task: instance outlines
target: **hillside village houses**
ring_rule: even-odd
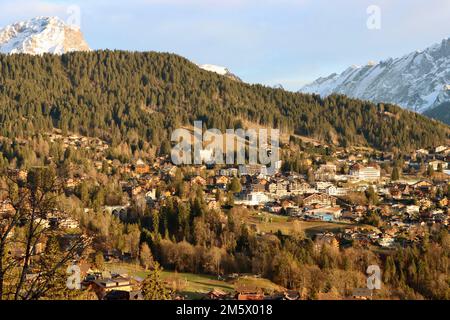
[[[382,177],[381,166],[391,156],[386,154],[382,158],[366,158],[362,152],[347,152],[340,150],[335,152],[338,161],[319,164],[313,172],[315,181],[307,181],[306,175],[280,171],[275,175],[269,175],[265,165],[245,165],[237,167],[229,166],[217,169],[212,179],[199,175],[191,176],[188,181],[191,186],[196,185],[201,186],[209,190],[225,190],[233,178],[237,177],[241,180],[242,192],[236,196],[235,204],[251,206],[264,206],[270,202],[278,202],[282,200],[299,196],[308,199],[306,195],[320,194],[328,197],[344,198],[351,192],[364,192],[370,185],[383,197],[391,197],[398,200],[407,193],[407,189],[412,187],[416,193],[420,191],[422,195],[430,190],[424,190],[424,186],[415,186],[411,183],[386,185],[386,176]],[[122,174],[127,175],[134,180],[122,181],[123,189],[128,192],[131,198],[143,196],[151,202],[157,202],[156,187],[168,177],[174,177],[178,168],[165,158],[158,158],[152,164],[142,158],[129,165],[122,165],[119,169]],[[411,155],[410,160],[406,159],[405,164],[410,166],[417,162],[418,157],[425,165],[430,165],[435,171],[448,169],[448,162],[444,154],[449,149],[445,146],[440,146],[431,150],[417,150]],[[75,135],[64,137],[59,131],[49,136],[52,141],[62,141],[65,147],[93,148],[103,153],[108,148],[107,144],[98,139],[92,139]],[[74,188],[87,177],[73,177],[66,180],[66,188]],[[348,172],[341,172],[344,165],[349,167]],[[113,166],[113,162],[103,158],[109,166]],[[281,169],[281,164],[277,164],[277,168]],[[331,206],[337,205],[332,201]]]
[[[225,205],[244,206],[259,217],[278,215],[288,216],[289,220],[320,221],[331,223],[344,222],[350,226],[342,232],[329,232],[319,238],[340,245],[346,241],[357,241],[364,245],[374,245],[388,248],[394,246],[417,242],[421,239],[421,229],[423,225],[441,224],[448,227],[450,210],[447,191],[450,179],[450,172],[446,171],[450,157],[449,148],[443,146],[427,150],[417,150],[404,158],[398,179],[390,179],[395,157],[391,154],[374,154],[357,150],[335,150],[325,161],[322,155],[315,155],[305,160],[307,170],[298,173],[277,164],[277,172],[271,176],[264,165],[233,166],[229,165],[215,166],[199,165],[182,168],[185,172],[184,179],[186,188],[200,187],[204,192],[206,206],[212,210],[224,210]],[[97,169],[106,167],[113,168],[120,178],[119,184],[126,198],[119,203],[102,207],[103,212],[116,216],[120,219],[126,217],[133,203],[140,198],[145,206],[154,209],[160,208],[167,197],[176,196],[177,190],[164,187],[179,173],[180,167],[173,165],[168,157],[140,158],[129,163],[113,161],[106,157],[107,144],[99,140],[76,136],[65,137],[58,132],[49,137],[63,143],[63,147],[88,148],[96,154]],[[56,212],[51,216],[43,218],[42,225],[57,230],[77,230],[79,223],[74,217],[62,212]],[[91,282],[100,296],[107,296],[109,286],[123,286],[131,290],[124,279],[107,281],[101,278]],[[81,182],[90,180],[88,175],[76,174],[65,180],[65,191],[69,196]],[[383,225],[372,228],[359,226],[367,223],[366,217],[369,212],[376,212]],[[14,210],[9,202],[0,198],[0,214],[5,214]],[[241,191],[230,195],[229,188],[234,179],[239,180]],[[17,170],[17,176],[23,179],[27,176],[26,170]],[[426,170],[430,166],[435,170],[434,176],[427,176]],[[120,260],[125,253],[118,253],[113,256]],[[368,200],[371,192],[376,199]],[[219,193],[225,196],[220,201]]]

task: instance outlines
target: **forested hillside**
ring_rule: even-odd
[[[38,132],[47,131],[54,127],[73,132],[105,139],[114,145],[124,140],[134,149],[139,149],[146,140],[157,147],[167,143],[171,130],[185,124],[191,124],[196,119],[203,119],[208,126],[222,129],[241,126],[244,120],[275,127],[287,132],[308,136],[341,146],[362,145],[384,150],[399,149],[403,151],[443,143],[449,136],[448,127],[417,114],[403,110],[394,105],[380,105],[339,96],[331,96],[325,99],[315,96],[288,92],[259,85],[248,85],[199,69],[196,65],[177,55],[151,52],[135,53],[120,51],[99,51],[87,53],[71,53],[60,56],[0,55],[0,136],[19,138]]]

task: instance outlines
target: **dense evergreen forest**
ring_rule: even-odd
[[[424,114],[429,117],[432,118],[439,120],[447,124],[450,124],[450,114],[448,111],[450,108],[450,102],[446,102],[432,109],[426,111]]]
[[[21,138],[56,127],[63,130],[102,138],[115,145],[124,140],[134,149],[139,149],[146,140],[156,147],[166,144],[171,130],[185,124],[192,124],[195,119],[203,119],[209,127],[222,129],[243,126],[243,120],[278,128],[289,133],[308,136],[341,146],[360,145],[373,147],[382,150],[407,150],[441,144],[449,137],[449,130],[445,125],[392,105],[375,104],[339,96],[333,96],[323,99],[318,96],[299,94],[257,85],[244,84],[200,69],[184,58],[171,54],[150,52],[138,53],[119,51],[97,51],[86,53],[71,53],[60,56],[54,55],[33,56],[29,55],[0,55],[0,136],[11,138]]]

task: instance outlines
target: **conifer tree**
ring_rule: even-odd
[[[149,274],[145,279],[142,284],[142,294],[145,300],[170,300],[171,296],[169,291],[166,287],[163,280],[162,281],[161,274],[162,270],[157,262],[152,269]]]

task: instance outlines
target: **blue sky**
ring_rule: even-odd
[[[76,5],[80,8],[81,28],[89,45],[94,49],[109,48],[144,51],[152,50],[177,53],[197,63],[208,63],[226,66],[245,81],[270,85],[281,84],[287,89],[296,90],[320,76],[342,71],[349,66],[399,56],[428,46],[450,36],[450,0],[241,0],[68,0],[0,0],[0,26],[39,15],[49,15],[67,19],[69,6]],[[372,5],[379,6],[381,15],[381,29],[369,30],[366,24],[369,17],[366,9]]]

